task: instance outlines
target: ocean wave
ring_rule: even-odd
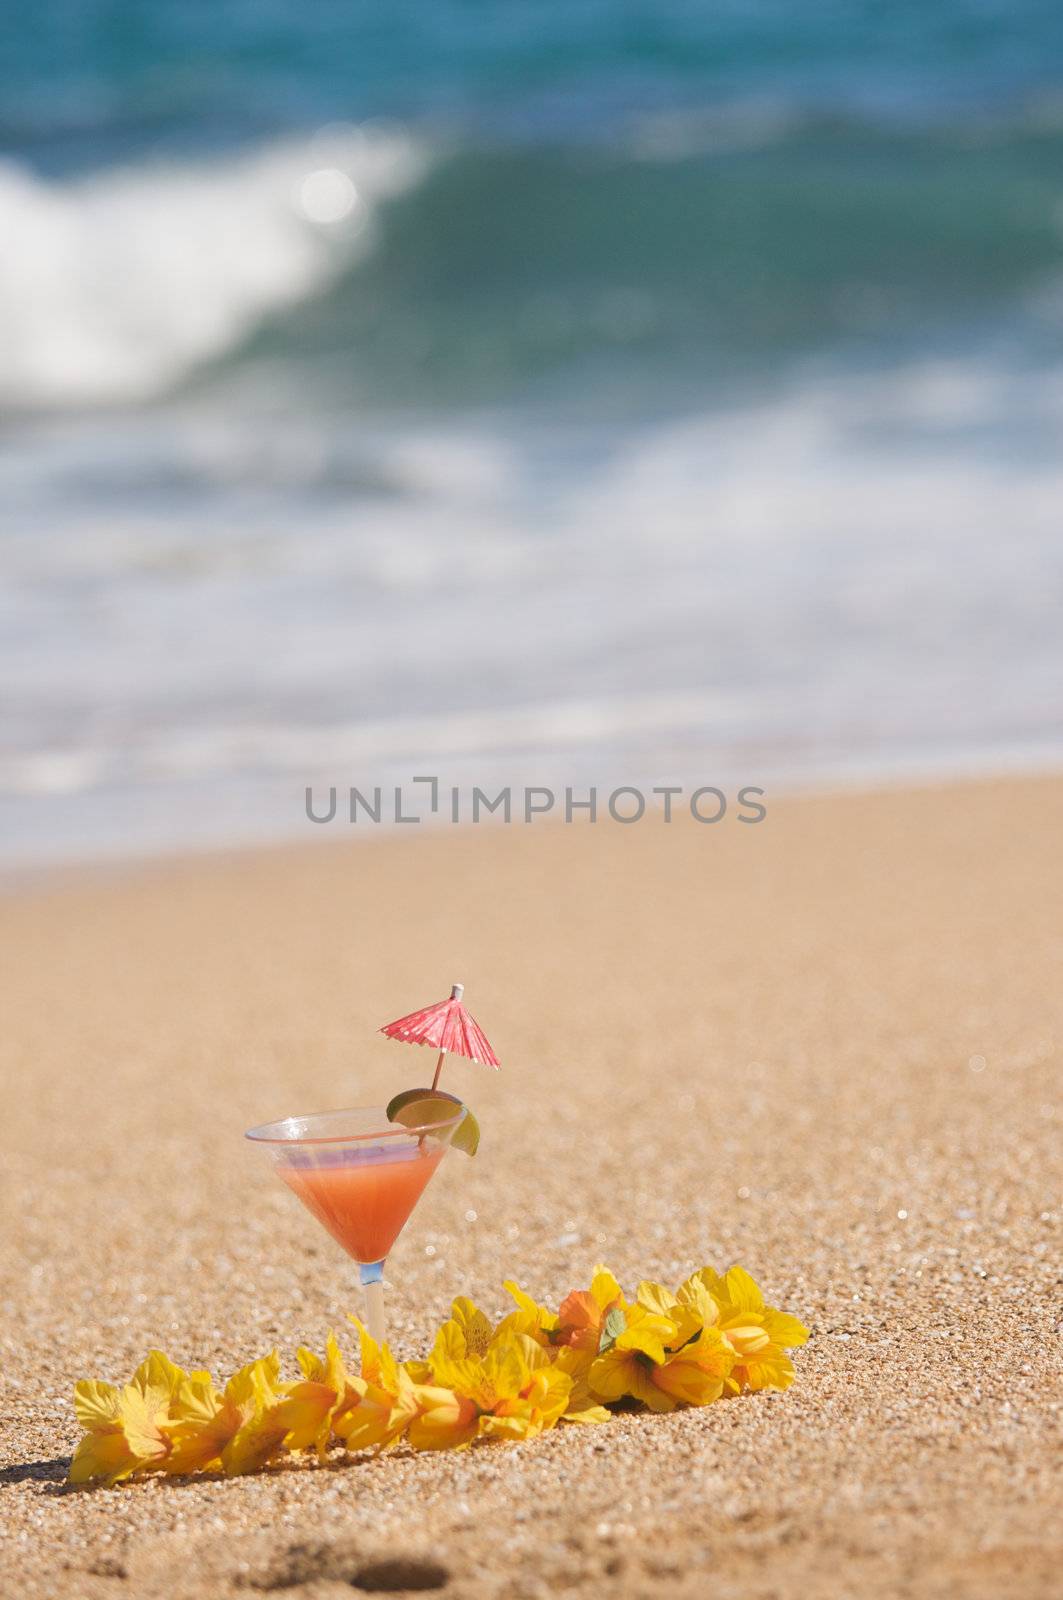
[[[493,405],[545,390],[561,374],[570,398],[603,391],[638,398],[664,382],[715,391],[806,354],[969,327],[972,319],[1032,318],[1052,332],[1058,322],[1053,294],[1063,266],[1059,174],[1063,132],[1048,102],[1009,122],[972,118],[941,126],[901,127],[874,118],[814,119],[782,97],[643,119],[627,144],[479,142],[378,128],[341,129],[191,165],[113,167],[76,182],[47,182],[14,165],[0,166],[0,219],[17,246],[0,261],[0,400],[17,409],[89,406],[157,398],[206,367],[239,406],[242,388],[269,394],[291,415],[345,407]]]
[[[1045,296],[1063,269],[1058,132],[989,134],[984,128],[902,130],[873,121],[827,126],[765,104],[758,113],[644,128],[636,144],[613,147],[454,144],[418,188],[389,206],[376,249],[316,300],[274,320],[248,353],[257,361],[298,373],[303,404],[325,383],[328,395],[362,407],[491,406],[538,396],[579,409],[640,404],[665,390],[721,394],[814,352],[832,356],[849,347],[920,345],[1032,317],[1044,322]]]
[[[237,347],[263,319],[320,292],[373,247],[378,204],[416,183],[426,169],[426,151],[404,131],[371,127],[329,127],[312,136],[200,164],[143,165],[107,170],[76,182],[47,182],[14,163],[0,164],[0,220],[10,246],[0,259],[0,401],[18,408],[66,407],[147,399],[165,392],[191,371]]]

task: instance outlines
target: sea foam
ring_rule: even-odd
[[[0,164],[0,226],[10,245],[0,257],[0,402],[22,408],[82,406],[151,398],[169,389],[196,367],[233,349],[265,317],[320,292],[373,244],[376,206],[417,182],[426,167],[425,151],[403,131],[371,126],[325,128],[315,135],[195,164],[146,165],[105,170],[75,182],[48,182],[15,163]]]

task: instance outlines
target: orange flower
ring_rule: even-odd
[[[562,1301],[558,1313],[558,1326],[552,1335],[552,1343],[578,1349],[597,1354],[605,1320],[611,1310],[624,1304],[622,1292],[614,1275],[604,1267],[597,1266],[590,1289],[586,1291],[573,1291]]]

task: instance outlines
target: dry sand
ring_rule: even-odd
[[[601,1594],[685,1597],[1044,1596],[1058,1589],[1063,1549],[1051,1482],[1059,1397],[1059,1054],[1063,941],[1063,782],[1044,779],[775,803],[765,824],[485,827],[147,867],[43,887],[2,900],[4,1164],[0,1382],[0,1591],[8,1595],[200,1597],[285,1587],[302,1598],[443,1581],[447,1597]],[[62,1482],[77,1433],[69,1393],[78,1376],[125,1377],[150,1345],[222,1372],[273,1345],[317,1344],[357,1299],[351,1266],[239,1137],[247,1124],[291,1112],[365,1101],[425,1078],[429,1056],[373,1037],[378,1023],[441,995],[456,978],[506,1063],[500,1074],[458,1063],[447,1077],[479,1110],[486,1137],[476,1162],[452,1154],[395,1251],[390,1310],[402,1354],[421,1350],[457,1292],[501,1313],[505,1275],[554,1301],[605,1259],[626,1282],[739,1260],[813,1330],[793,1390],[451,1456],[359,1458],[234,1481],[149,1482],[119,1491],[66,1491]]]

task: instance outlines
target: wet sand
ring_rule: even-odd
[[[1047,1596],[1063,1562],[1058,1488],[1060,1036],[1063,1031],[1063,780],[1045,778],[772,802],[764,824],[486,827],[170,862],[49,882],[1,899],[4,1230],[0,1250],[0,1592],[23,1595],[204,1597],[276,1588],[304,1597],[434,1585],[449,1597],[596,1595],[694,1597]],[[390,1312],[399,1353],[421,1352],[458,1292],[501,1314],[506,1275],[553,1303],[605,1260],[626,1284],[738,1260],[812,1329],[793,1389],[658,1418],[644,1415],[462,1455],[337,1458],[235,1481],[146,1482],[120,1491],[66,1491],[62,1480],[78,1433],[69,1397],[77,1377],[126,1378],[150,1345],[219,1374],[273,1346],[318,1345],[358,1300],[352,1266],[240,1138],[245,1126],[292,1112],[374,1100],[431,1075],[431,1056],[373,1035],[380,1022],[444,995],[455,979],[500,1054],[502,1072],[452,1063],[444,1081],[475,1105],[485,1133],[476,1161],[449,1155],[391,1260]]]

